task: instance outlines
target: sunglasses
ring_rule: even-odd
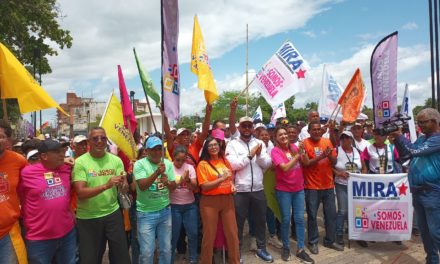
[[[253,125],[249,124],[243,124],[239,126],[244,129],[249,129],[253,128]]]
[[[91,138],[94,143],[98,143],[100,141],[107,141],[108,138],[105,136],[96,136]]]

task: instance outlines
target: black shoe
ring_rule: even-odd
[[[419,236],[420,234],[420,232],[418,228],[413,228],[412,230],[412,234],[415,236]]]
[[[314,260],[306,253],[304,249],[299,250],[301,251],[297,251],[296,256],[302,263],[310,264],[314,264]]]
[[[393,243],[395,243],[397,245],[402,245],[402,241],[393,241]]]
[[[290,260],[290,250],[287,248],[283,248],[282,251],[281,257],[283,261],[287,261],[286,262]]]
[[[360,244],[360,246],[365,248],[368,247],[368,243],[366,241],[360,240],[358,240],[356,241],[359,246]]]
[[[336,243],[340,245],[345,246],[344,242],[343,235],[337,235],[336,238]]]
[[[340,245],[336,243],[334,243],[326,245],[324,244],[325,247],[336,250],[337,251],[344,251],[344,246]]]
[[[316,255],[317,254],[319,253],[318,245],[316,244],[310,244],[309,247],[309,249],[311,253]]]

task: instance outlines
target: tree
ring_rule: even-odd
[[[1,0],[0,17],[0,39],[17,57],[24,65],[35,65],[38,73],[42,74],[51,73],[51,69],[47,57],[50,56],[58,55],[57,50],[48,43],[55,44],[61,49],[66,47],[70,48],[73,40],[68,30],[61,29],[57,20],[63,17],[61,10],[55,0]]]
[[[14,124],[21,118],[21,113],[20,115],[19,107],[18,103],[16,99],[5,99],[7,107],[7,110],[9,121]],[[3,111],[3,106],[1,106],[0,109],[0,114],[3,119],[4,114]],[[1,105],[3,102],[3,100],[1,100]]]

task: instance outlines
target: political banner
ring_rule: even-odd
[[[366,90],[359,67],[355,72],[340,98],[339,97],[338,103],[341,107],[342,111],[341,110],[342,116],[342,121],[349,123],[354,122],[360,114],[365,100],[366,94]]]
[[[257,74],[250,85],[250,89],[254,87],[258,89],[269,104],[273,106],[278,105],[288,99],[295,94],[301,92],[305,92],[309,86],[309,69],[311,68],[291,42],[285,42],[275,54],[268,61]]]
[[[410,141],[414,143],[416,141],[417,137],[413,112],[413,108],[412,105],[409,91],[408,86],[406,83],[405,88],[404,95],[402,101],[402,105],[400,114],[411,118],[408,122],[409,135]]]
[[[169,120],[178,120],[180,112],[180,91],[178,53],[179,17],[178,1],[168,1],[162,0],[162,76],[163,83],[162,88],[162,95],[163,109]]]
[[[407,173],[393,174],[350,174],[347,188],[348,192],[348,213],[349,239],[355,240],[376,241],[398,241],[409,240],[411,236],[413,217],[412,197],[409,187]]]
[[[261,123],[263,122],[263,120],[261,106],[258,106],[258,107],[255,112],[252,118],[254,121],[254,123]],[[259,119],[259,122],[258,121]]]
[[[372,92],[374,119],[375,127],[378,128],[382,127],[381,123],[391,118],[397,111],[397,52],[398,44],[397,45],[398,36],[397,31],[387,36],[379,42],[373,51],[370,63],[370,68]]]
[[[286,111],[286,109],[284,103],[280,103],[280,104],[273,106],[272,105],[273,112],[272,114],[270,123],[276,125],[276,122],[278,118],[283,118],[287,116]]]
[[[338,104],[338,100],[341,95],[343,90],[341,86],[335,79],[327,70],[324,64],[323,77],[322,86],[322,90],[320,99],[318,107],[318,111],[320,116],[330,118],[332,113],[336,108]]]

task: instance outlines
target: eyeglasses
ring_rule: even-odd
[[[424,125],[428,123],[428,122],[432,120],[433,119],[428,119],[426,120],[418,120],[417,123],[419,125]]]
[[[184,162],[187,160],[184,158],[175,158],[174,161],[179,162]]]
[[[107,137],[105,136],[96,136],[91,138],[93,142],[98,143],[100,141],[107,141]]]
[[[220,145],[217,143],[211,143],[213,144],[208,144],[208,149],[210,149],[218,147]]]
[[[251,124],[241,124],[240,127],[244,129],[252,129],[253,127],[253,125]]]

